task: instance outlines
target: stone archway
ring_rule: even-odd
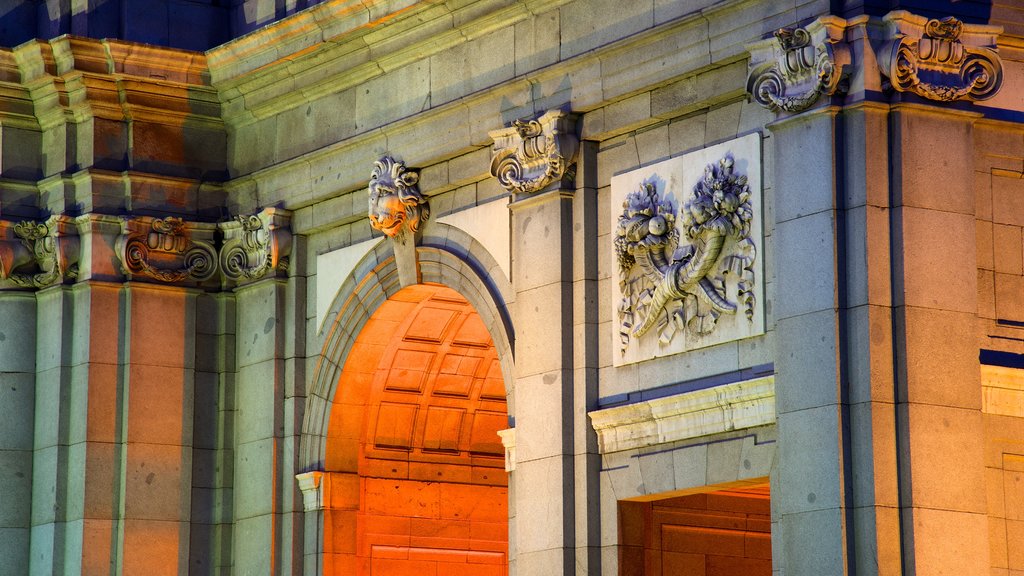
[[[417,285],[400,290],[378,307],[356,337],[339,377],[327,428],[323,480],[323,574],[412,574],[416,573],[504,575],[507,571],[508,515],[507,478],[504,468],[503,449],[496,431],[508,427],[504,380],[500,363],[488,330],[471,304],[454,290],[438,285]]]

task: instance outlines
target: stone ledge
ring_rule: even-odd
[[[588,413],[598,437],[599,451],[602,454],[663,444],[729,431],[771,424],[776,421],[774,375],[728,384],[596,411]]]

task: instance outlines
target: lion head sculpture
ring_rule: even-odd
[[[376,162],[370,180],[368,189],[369,197],[368,213],[372,226],[389,237],[394,237],[400,233],[405,224],[411,232],[416,232],[422,222],[429,218],[429,205],[417,186],[419,175],[415,172],[407,170],[404,163],[385,156]]]

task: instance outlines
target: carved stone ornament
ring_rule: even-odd
[[[64,216],[54,215],[44,221],[23,221],[3,228],[10,228],[13,233],[14,239],[0,241],[0,280],[6,280],[16,286],[24,288],[42,288],[56,284],[68,279],[74,279],[78,275],[79,241],[73,219]]]
[[[843,18],[827,16],[816,20],[804,28],[784,28],[774,32],[774,38],[759,42],[748,47],[751,56],[747,90],[753,100],[774,111],[799,112],[810,107],[822,96],[831,96],[842,89],[844,69],[850,62],[849,50],[843,39],[846,22]]]
[[[426,198],[421,194],[417,186],[419,177],[417,172],[407,169],[404,163],[389,156],[385,156],[375,162],[368,188],[368,214],[372,227],[393,238],[405,230],[415,233],[423,222],[429,218],[429,205]]]
[[[559,110],[550,110],[535,120],[524,121],[516,120],[511,127],[489,132],[490,137],[494,140],[490,172],[506,190],[516,194],[534,193],[542,190],[550,184],[570,175],[578,147],[573,118],[569,113]]]
[[[223,234],[223,244],[220,250],[220,268],[224,277],[224,284],[239,284],[258,280],[267,276],[287,272],[291,241],[291,236],[288,225],[290,221],[290,213],[281,209],[267,208],[256,214],[238,217],[234,220],[217,225]]]
[[[878,53],[878,63],[882,73],[888,80],[888,88],[898,92],[910,92],[927,99],[944,102],[963,100],[976,101],[991,98],[1000,88],[1003,75],[1001,61],[994,48],[1001,28],[996,26],[968,25],[953,17],[929,20],[903,11],[895,11],[884,17],[891,39]]]
[[[135,217],[122,220],[122,233],[118,240],[117,253],[127,277],[139,276],[169,283],[184,282],[202,282],[211,278],[216,273],[218,257],[213,242],[216,225],[186,222],[179,218],[171,217],[161,219],[150,217]]]

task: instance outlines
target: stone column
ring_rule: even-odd
[[[776,400],[778,435],[777,474],[772,478],[773,536],[773,564],[784,574],[842,575],[848,572],[844,468],[846,464],[843,414],[839,298],[843,286],[836,251],[841,242],[836,192],[837,164],[835,144],[836,108],[819,108],[771,124],[774,159],[775,219],[774,228],[776,284],[773,309],[776,319]],[[813,550],[799,544],[814,541]]]
[[[514,379],[516,444],[515,471],[510,474],[514,527],[510,525],[510,554],[515,560],[512,569],[517,576],[574,574],[576,561],[576,521],[574,449],[573,262],[573,184],[563,178],[577,148],[571,116],[559,111],[550,111],[534,121],[518,122],[511,128],[490,133],[495,142],[491,171],[512,194],[512,281],[515,292],[516,361]]]
[[[896,352],[897,410],[900,491],[905,573],[987,574],[989,570],[988,529],[984,459],[979,357],[975,327],[978,308],[973,161],[974,157],[973,122],[979,115],[925,105],[899,104],[892,109],[893,283]]]

